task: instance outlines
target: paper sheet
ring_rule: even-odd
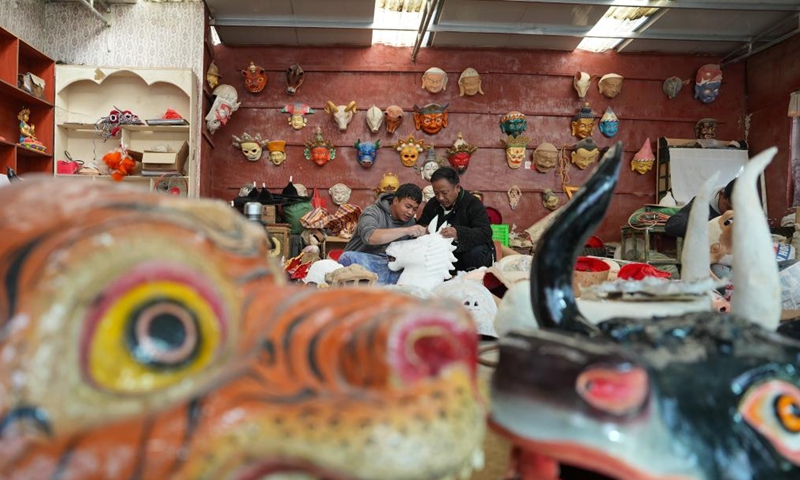
[[[736,176],[749,159],[747,150],[725,149],[679,148],[669,148],[670,164],[671,186],[674,198],[679,205],[685,205],[696,195],[703,182],[716,171],[720,172],[719,185],[723,186]]]

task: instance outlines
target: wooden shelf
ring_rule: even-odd
[[[160,125],[124,125],[119,127],[122,130],[142,132],[161,132],[184,133],[189,133],[189,125],[166,126]],[[93,132],[97,130],[95,124],[82,123],[63,123],[58,125],[58,127],[68,130],[77,131],[84,131]]]
[[[42,107],[53,108],[53,104],[37,97],[1,79],[0,80],[0,97],[5,97],[13,99],[23,104],[28,107],[34,107],[38,106]]]
[[[38,158],[52,158],[52,153],[48,152],[42,152],[30,149],[23,146],[17,143],[17,157]]]

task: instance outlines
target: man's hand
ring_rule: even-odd
[[[416,238],[426,234],[428,230],[424,227],[420,225],[412,225],[414,226],[407,227],[408,231],[407,235],[412,236],[410,237]]]
[[[445,227],[441,229],[440,228],[439,233],[445,238],[452,238],[457,240],[457,235],[458,237],[457,231],[455,227]]]

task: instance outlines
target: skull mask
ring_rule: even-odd
[[[420,154],[424,151],[427,146],[423,140],[415,140],[411,134],[406,140],[399,141],[393,146],[400,154],[402,164],[407,167],[413,167],[416,163]]]
[[[257,161],[261,158],[263,146],[268,142],[263,140],[262,141],[260,134],[256,134],[255,137],[251,136],[245,131],[241,139],[239,137],[233,136],[233,146],[241,149],[242,152],[249,161]]]

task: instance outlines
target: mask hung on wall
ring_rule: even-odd
[[[479,93],[482,95],[484,94],[481,87],[481,77],[475,69],[470,67],[465,69],[461,74],[458,81],[459,87],[459,95],[462,96],[466,95],[469,96],[473,96]]]
[[[215,97],[214,102],[209,112],[205,117],[207,129],[213,135],[219,127],[226,125],[233,112],[239,108],[238,95],[234,87],[226,84],[222,84],[217,86],[212,93]]]
[[[384,118],[386,122],[386,128],[387,132],[391,134],[395,132],[398,127],[403,123],[403,119],[404,113],[401,107],[394,105],[390,105],[384,113]]]
[[[413,135],[411,135],[405,140],[400,140],[392,146],[399,153],[402,164],[406,167],[414,167],[417,161],[419,156],[427,147],[424,140],[418,140],[414,139]]]
[[[398,176],[395,174],[390,172],[383,175],[376,190],[376,194],[391,192],[395,191],[399,188],[400,184]]]
[[[590,105],[587,101],[580,109],[578,113],[574,116],[571,123],[572,131],[572,135],[582,139],[584,139],[591,136],[596,122],[596,118],[594,113],[591,109]]]
[[[548,188],[543,191],[541,195],[542,195],[542,200],[543,206],[547,209],[552,211],[557,209],[559,204],[559,200],[558,196],[556,196],[552,190]]]
[[[616,97],[621,91],[624,78],[616,73],[610,73],[603,76],[598,83],[599,92],[604,96],[610,99]]]
[[[662,85],[662,90],[664,93],[670,100],[675,98],[677,96],[685,82],[676,76],[673,76],[666,79],[665,80]]]
[[[700,100],[703,104],[708,104],[714,101],[719,94],[722,80],[722,72],[719,64],[708,64],[701,67],[698,71],[696,77],[695,94],[695,98]]]
[[[328,101],[324,109],[326,113],[331,114],[331,119],[341,132],[345,131],[352,120],[355,112],[357,111],[357,106],[355,101],[351,101],[348,105],[336,105],[332,102]]]
[[[361,142],[359,138],[354,145],[357,151],[357,160],[361,167],[366,168],[370,168],[374,165],[380,144],[380,140],[373,142]]]
[[[336,150],[333,144],[323,138],[322,134],[322,130],[320,127],[316,127],[314,138],[305,143],[304,155],[306,159],[313,161],[316,165],[321,166],[325,165],[330,160],[335,159]]]
[[[340,206],[349,202],[352,190],[349,187],[342,183],[338,183],[330,187],[328,192],[332,199],[333,203]]]
[[[518,136],[507,135],[506,139],[500,139],[505,144],[506,150],[506,158],[509,168],[514,169],[519,169],[526,155],[526,149],[530,139],[527,137],[522,135]]]
[[[313,109],[307,105],[299,103],[285,105],[281,111],[283,113],[289,113],[288,123],[294,130],[299,130],[303,128],[308,124],[305,115],[315,113]]]
[[[598,127],[601,133],[605,136],[610,138],[615,136],[618,132],[619,124],[619,120],[611,108],[608,106],[600,121]]]
[[[524,114],[517,111],[510,111],[500,119],[500,126],[501,132],[507,135],[515,136],[521,135],[527,128],[528,124]]]
[[[573,79],[573,86],[576,91],[578,95],[579,99],[583,100],[585,97],[589,87],[591,83],[591,77],[588,73],[584,72],[577,72]]]
[[[286,93],[291,96],[295,95],[297,91],[304,81],[304,71],[299,64],[294,64],[287,68],[286,72],[287,84],[287,88]]]
[[[212,90],[216,88],[219,83],[219,79],[222,78],[221,74],[219,72],[218,66],[212,61],[209,65],[206,75],[206,79],[207,83]]]
[[[260,134],[256,134],[254,138],[246,132],[244,132],[241,138],[232,135],[233,140],[232,145],[237,148],[240,148],[248,161],[254,162],[260,160],[263,152],[263,147],[268,143],[266,140],[262,140]]]
[[[241,73],[244,78],[246,90],[251,93],[258,93],[262,91],[267,84],[267,76],[264,68],[255,65],[252,60],[249,67],[241,71]]]
[[[420,169],[421,176],[424,180],[429,181],[433,173],[441,167],[440,163],[436,157],[435,151],[433,146],[429,146],[427,154],[426,159],[423,163]]]
[[[278,140],[267,142],[267,147],[269,154],[270,160],[275,166],[279,166],[285,161],[286,157],[285,149],[286,141]]]
[[[422,131],[427,134],[434,135],[438,133],[442,128],[446,128],[448,123],[448,114],[447,109],[449,104],[442,105],[436,104],[429,104],[422,108],[414,105],[414,116],[415,128]]]
[[[437,67],[431,67],[422,75],[422,88],[432,93],[438,93],[446,89],[447,79],[447,75],[445,71]]]
[[[463,139],[462,133],[460,131],[457,138],[452,147],[446,150],[449,162],[457,171],[460,174],[464,173],[468,167],[471,159],[471,156],[478,148],[468,143]]]
[[[697,139],[715,139],[716,135],[717,120],[712,118],[705,118],[698,121],[695,126],[695,134]]]
[[[428,185],[422,189],[422,200],[423,202],[427,202],[431,200],[435,195],[434,192],[432,185]]]
[[[557,166],[559,153],[558,149],[551,143],[543,142],[534,150],[533,155],[534,166],[539,172],[544,173],[554,169]]]
[[[507,192],[507,194],[509,201],[509,205],[512,211],[516,209],[520,200],[522,195],[522,191],[517,185],[513,185]]]
[[[579,169],[583,170],[585,169],[596,160],[599,155],[599,148],[591,137],[587,137],[577,143],[574,150],[571,155],[572,163],[576,165]]]
[[[638,152],[636,153],[631,161],[631,170],[643,175],[644,174],[652,169],[655,160],[655,156],[650,143],[649,138],[647,138]]]
[[[373,105],[367,110],[366,115],[366,122],[370,132],[374,133],[378,133],[383,123],[384,119],[384,114],[379,107]]]

